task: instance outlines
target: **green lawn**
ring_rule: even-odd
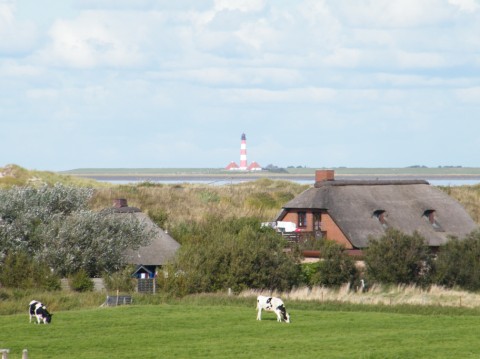
[[[290,308],[292,324],[278,323],[273,313],[264,313],[262,322],[255,321],[256,314],[254,307],[205,305],[187,304],[161,304],[159,305],[130,306],[73,311],[55,312],[52,325],[37,325],[28,323],[28,314],[0,316],[0,348],[10,348],[10,359],[21,358],[22,349],[29,349],[29,359],[52,358],[240,358],[480,358],[480,343],[477,332],[480,322],[480,316],[460,315],[422,315],[368,312],[357,312],[327,311]]]

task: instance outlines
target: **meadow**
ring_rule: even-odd
[[[256,321],[255,299],[241,300],[237,298],[228,303],[228,299],[219,302],[211,301],[180,301],[150,305],[135,305],[110,308],[95,308],[55,312],[52,324],[48,325],[29,324],[27,313],[0,316],[0,347],[10,349],[9,359],[21,358],[22,349],[27,349],[29,358],[35,359],[48,358],[203,358],[450,358],[477,358],[480,354],[480,342],[477,337],[477,329],[480,323],[480,313],[476,310],[452,310],[429,313],[410,309],[398,312],[378,311],[372,306],[369,311],[321,303],[289,302],[287,306],[292,318],[292,324],[278,323],[274,314],[264,312],[262,321]]]

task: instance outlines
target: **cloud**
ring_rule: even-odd
[[[12,1],[2,1],[0,4],[0,55],[15,56],[24,54],[31,50],[37,41],[36,28],[33,22],[27,21],[17,21],[15,14],[15,3]]]
[[[100,13],[88,12],[73,20],[57,20],[50,29],[51,43],[44,50],[39,52],[40,59],[46,64],[50,63],[59,66],[69,66],[77,68],[112,67],[127,67],[140,66],[144,61],[144,57],[140,49],[144,33],[141,25],[133,29],[127,15],[111,16],[107,13]],[[141,23],[141,19],[137,19],[136,23]]]
[[[448,0],[448,3],[457,6],[460,10],[465,12],[472,13],[480,10],[480,4],[475,0]]]
[[[477,87],[473,87],[454,90],[456,95],[459,100],[465,103],[471,103],[477,105],[477,107],[480,102],[480,86],[475,86]]]
[[[231,10],[239,10],[243,12],[252,12],[260,11],[264,8],[266,4],[266,0],[214,0],[214,11]]]

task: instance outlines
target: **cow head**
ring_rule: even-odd
[[[47,312],[44,316],[44,323],[47,324],[51,323],[52,317],[54,315]]]

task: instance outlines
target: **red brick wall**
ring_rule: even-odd
[[[327,212],[322,212],[321,217],[321,221],[322,225],[321,230],[326,233],[327,239],[332,240],[338,243],[343,245],[347,249],[352,249],[353,247],[346,237]],[[297,212],[289,212],[283,217],[282,221],[292,222],[298,225],[298,217]],[[313,214],[307,210],[307,226],[300,229],[309,232],[313,231]]]

